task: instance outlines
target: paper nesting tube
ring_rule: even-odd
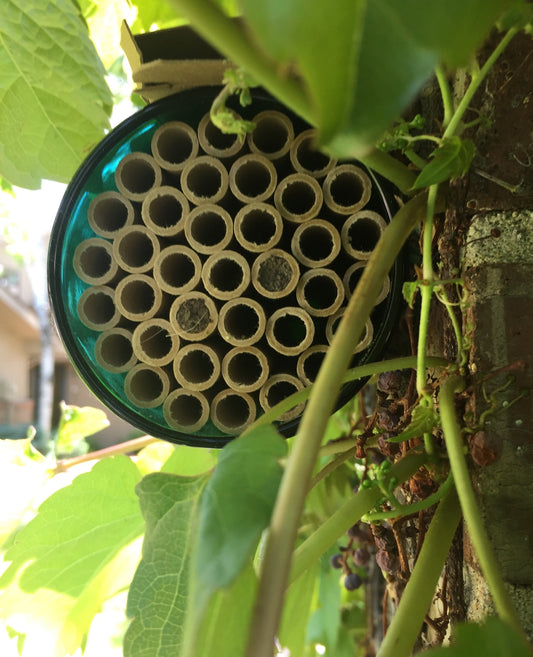
[[[151,230],[154,234],[165,237],[169,237],[177,235],[183,231],[185,220],[189,212],[189,202],[183,193],[172,186],[164,185],[153,189],[147,194],[143,201],[141,211],[142,219],[147,228]]]
[[[292,123],[288,116],[280,112],[268,110],[256,115],[253,119],[255,126],[254,130],[248,134],[248,144],[251,151],[262,155],[271,160],[279,159],[288,153],[294,136],[294,131]]]
[[[250,394],[239,392],[229,389],[225,389],[218,392],[213,399],[211,403],[211,418],[216,427],[225,433],[234,435],[239,433],[255,420],[256,414],[256,405]]]
[[[77,305],[78,315],[83,324],[89,328],[98,331],[103,331],[115,327],[121,321],[121,315],[115,304],[115,292],[110,286],[96,286],[86,289],[81,295]]]
[[[264,310],[261,304],[254,299],[242,297],[239,297],[228,301],[222,306],[219,313],[218,328],[219,333],[223,339],[231,345],[243,347],[252,345],[258,341],[264,333],[266,325],[266,319]]]
[[[233,222],[231,216],[224,208],[219,205],[213,204],[204,204],[193,209],[187,218],[184,229],[186,238],[190,246],[199,253],[206,254],[211,254],[224,249],[230,244],[233,236]]]
[[[351,297],[360,279],[366,265],[366,261],[357,261],[350,266],[346,271],[343,277],[343,286],[344,284],[346,298]],[[390,279],[387,275],[379,295],[375,302],[375,305],[380,304],[388,295],[390,291]]]
[[[325,332],[328,343],[331,344],[335,333],[344,313],[346,309],[342,308],[329,318],[328,319]],[[362,351],[368,347],[372,341],[374,333],[374,328],[370,318],[366,321],[364,333],[353,352],[354,354]]]
[[[180,431],[185,431],[193,433],[200,430],[206,423],[209,418],[209,403],[206,397],[201,392],[188,390],[181,388],[174,390],[168,395],[163,404],[163,413],[166,421],[171,427]]]
[[[215,349],[204,343],[191,343],[182,347],[175,356],[173,363],[173,367],[174,375],[178,383],[184,388],[191,391],[202,391],[211,388],[219,378],[221,370],[221,366],[219,357]]]
[[[298,359],[296,370],[299,378],[305,386],[311,385],[316,380],[320,368],[329,348],[327,345],[314,345],[302,353],[301,353]]]
[[[295,173],[287,176],[280,181],[274,194],[274,203],[281,215],[289,221],[295,223],[302,223],[316,217],[322,206],[323,198],[322,188],[315,178],[303,173]]]
[[[218,313],[214,302],[210,297],[203,293],[198,291],[191,291],[177,297],[173,302],[169,314],[169,319],[173,329],[181,338],[195,342],[202,340],[211,335],[217,326],[218,320]]]
[[[271,249],[260,254],[255,260],[252,266],[251,275],[253,285],[260,294],[268,298],[281,298],[291,293],[297,286],[300,274],[298,263],[294,257],[281,249]]]
[[[327,266],[336,258],[340,251],[341,245],[341,241],[340,236],[336,228],[329,222],[319,219],[314,219],[298,226],[292,237],[291,246],[291,250],[293,254],[300,263],[311,268],[319,268]]]
[[[193,203],[197,205],[204,203],[216,203],[225,197],[228,187],[228,173],[225,167],[217,158],[207,156],[200,156],[186,163],[181,172],[180,180],[181,188],[186,197]]]
[[[202,273],[202,280],[207,293],[218,299],[225,300],[241,296],[248,286],[250,282],[250,269],[245,257],[236,251],[226,250],[211,255],[206,261],[203,266]]]
[[[115,172],[115,181],[118,189],[124,196],[133,201],[142,201],[150,190],[161,185],[162,181],[162,172],[160,167],[152,156],[141,152],[134,152],[125,156],[119,163]]]
[[[161,250],[155,261],[153,275],[158,286],[165,292],[176,295],[185,293],[195,288],[200,281],[202,264],[198,254],[189,247],[181,245],[171,245]]]
[[[198,127],[198,138],[200,145],[206,154],[221,158],[226,158],[233,157],[242,150],[244,143],[238,135],[225,133],[212,123],[209,112],[201,118]]]
[[[166,372],[161,368],[143,363],[136,365],[127,372],[124,383],[124,390],[127,397],[132,403],[141,408],[154,408],[162,404],[168,395],[170,390],[170,381]]]
[[[296,295],[299,305],[307,311],[310,315],[318,317],[325,317],[333,314],[339,309],[344,299],[344,288],[341,279],[333,270],[324,268],[310,269],[302,275],[298,283],[296,290]]]
[[[195,131],[188,124],[178,121],[172,121],[164,124],[155,131],[151,143],[151,147],[154,158],[159,165],[165,170],[173,172],[178,172],[182,170],[185,164],[197,156],[198,150],[198,139]]]
[[[160,367],[168,364],[172,362],[180,346],[180,340],[173,330],[169,321],[162,318],[153,318],[139,323],[134,329],[132,337],[132,346],[135,356],[141,361],[147,364]]]
[[[139,322],[153,318],[160,309],[163,299],[163,295],[161,290],[154,279],[144,274],[130,274],[121,280],[116,287],[115,296],[115,303],[120,313],[126,318],[130,320]]]
[[[347,254],[357,259],[369,259],[386,226],[386,222],[378,213],[368,210],[362,210],[352,215],[344,222],[341,232],[341,239],[343,248]]]
[[[93,199],[90,204],[88,210],[88,222],[94,233],[104,238],[113,239],[118,231],[133,224],[135,216],[134,208],[130,200],[119,193],[114,191],[108,191],[100,194]]]
[[[323,186],[324,201],[329,208],[335,212],[341,214],[353,214],[365,206],[370,199],[371,193],[371,181],[365,172],[361,169],[352,164],[342,164],[337,166],[329,172],[324,181]]]
[[[277,172],[272,162],[262,155],[256,154],[248,154],[242,156],[234,162],[229,172],[229,184],[233,195],[241,201],[245,203],[266,201],[274,192],[277,182]]]
[[[293,375],[286,373],[279,373],[270,377],[259,391],[259,401],[263,409],[267,411],[290,395],[300,390],[304,387],[301,381]],[[295,418],[303,412],[304,402],[283,414],[278,419],[281,421],[288,421]]]
[[[120,267],[125,271],[131,274],[140,274],[145,273],[153,269],[155,261],[160,251],[160,246],[157,237],[146,226],[131,226],[124,229],[118,233],[113,243],[113,257]]]
[[[95,343],[95,356],[99,365],[106,370],[113,373],[121,373],[129,371],[137,362],[137,358],[133,350],[132,341],[132,332],[124,328],[112,328],[101,333]]]
[[[73,265],[76,273],[81,280],[91,285],[104,285],[113,282],[116,278],[119,271],[118,265],[113,256],[113,247],[111,243],[102,238],[97,237],[84,240],[76,247],[73,258]]]
[[[278,243],[282,236],[283,230],[283,222],[280,214],[276,208],[271,205],[260,202],[253,202],[244,206],[240,209],[235,217],[234,224],[234,233],[236,238],[240,245],[248,251],[258,253],[274,248]]]
[[[270,346],[276,351],[284,355],[291,356],[298,355],[311,345],[314,337],[315,327],[311,317],[303,308],[297,307],[278,308],[269,318],[266,327],[266,338]]]
[[[301,133],[295,138],[290,147],[290,159],[294,169],[298,172],[308,174],[315,178],[319,178],[325,176],[336,164],[336,160],[321,152],[315,149],[317,134],[316,129],[309,129]]]
[[[264,384],[268,377],[269,371],[269,366],[267,357],[261,350],[253,346],[247,347],[235,347],[228,352],[223,358],[221,367],[222,375],[227,385],[233,390],[241,392],[252,392],[259,389]]]

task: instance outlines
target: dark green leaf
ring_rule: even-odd
[[[469,167],[475,153],[475,148],[472,140],[463,140],[455,136],[443,141],[442,145],[433,153],[431,161],[425,166],[417,178],[413,187],[415,189],[420,189],[452,179],[460,177],[465,174]]]

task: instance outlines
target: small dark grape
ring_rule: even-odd
[[[396,574],[400,569],[400,563],[398,555],[395,554],[382,549],[381,549],[376,552],[376,562],[379,568],[385,572],[392,575]]]
[[[368,543],[372,542],[372,534],[367,524],[361,523],[357,523],[347,530],[347,535],[351,538],[362,543]]]
[[[356,573],[351,573],[346,576],[344,580],[344,584],[345,588],[349,591],[353,591],[357,589],[361,586],[363,579]]]
[[[358,566],[363,566],[367,564],[369,560],[370,556],[369,552],[366,548],[362,547],[363,548],[358,548],[354,551],[353,558],[354,563]]]
[[[330,557],[330,565],[335,569],[339,569],[343,567],[344,563],[342,554],[335,554]]]

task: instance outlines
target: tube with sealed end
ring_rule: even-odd
[[[113,373],[121,373],[129,371],[137,362],[137,358],[134,352],[132,344],[132,333],[128,329],[115,327],[101,333],[98,337],[95,344],[95,358],[99,365],[106,370]]]
[[[211,418],[216,427],[225,433],[232,435],[236,435],[243,431],[246,427],[254,421],[256,416],[256,405],[250,394],[228,389],[224,389],[216,394],[211,403]]]
[[[197,205],[205,203],[215,204],[219,201],[224,198],[228,189],[228,173],[225,167],[220,160],[210,156],[200,156],[186,163],[182,170],[180,178],[181,188],[186,197],[193,203]]]
[[[202,264],[200,259],[197,253],[189,247],[181,245],[171,245],[161,250],[154,264],[153,276],[158,286],[165,292],[176,295],[185,293],[195,288],[200,281]]]
[[[122,269],[131,274],[140,274],[145,273],[153,269],[155,261],[160,251],[160,246],[157,237],[146,226],[131,226],[124,229],[118,233],[113,243],[113,255],[115,260]]]
[[[219,378],[221,370],[220,360],[216,350],[212,347],[203,343],[191,343],[182,347],[177,353],[173,362],[173,369],[176,380],[182,387],[189,390],[198,391],[206,390],[210,388],[216,383]]]
[[[366,261],[357,261],[350,266],[345,272],[343,278],[343,286],[344,284],[346,298],[350,298],[354,291],[360,279],[366,265]],[[388,295],[390,291],[390,279],[388,275],[384,282],[382,288],[375,302],[375,305],[380,304]]]
[[[356,212],[365,206],[371,198],[371,182],[367,174],[360,168],[352,164],[342,164],[337,166],[328,173],[324,181],[323,186],[324,201],[329,208],[335,212],[341,214],[351,214]]]
[[[303,385],[301,381],[293,375],[286,373],[280,373],[272,376],[267,380],[259,392],[259,403],[266,412],[274,406],[296,392],[303,389]],[[277,420],[284,421],[289,421],[299,416],[302,412],[305,404],[302,403],[281,415]]]
[[[151,155],[140,152],[134,152],[125,156],[119,163],[115,172],[115,179],[118,190],[126,197],[133,201],[142,201],[150,190],[161,185],[162,181],[162,172],[160,167]]]
[[[96,237],[84,240],[76,247],[73,258],[73,263],[74,269],[79,278],[90,285],[103,285],[111,283],[116,279],[119,272],[119,267],[113,256],[113,244],[102,238]]]
[[[329,348],[329,345],[314,345],[302,353],[301,353],[297,362],[297,375],[306,387],[310,385],[316,380],[320,368]]]
[[[230,188],[235,197],[245,203],[266,201],[273,194],[277,183],[277,172],[272,162],[262,155],[256,154],[248,154],[242,156],[234,162],[229,172],[229,182]]]
[[[98,331],[103,331],[115,327],[121,321],[121,315],[115,303],[115,291],[108,286],[95,286],[87,289],[82,293],[78,301],[77,307],[78,315],[82,323],[89,328]]]
[[[161,367],[172,362],[180,346],[180,342],[179,338],[173,330],[169,321],[162,318],[153,318],[139,323],[134,329],[132,337],[132,348],[137,358],[141,361],[150,365]]]
[[[121,280],[118,284],[115,291],[115,303],[120,313],[126,318],[130,320],[139,322],[153,318],[160,309],[163,299],[163,295],[161,290],[154,279],[144,274],[130,274]]]
[[[253,346],[247,347],[235,347],[228,352],[224,357],[222,361],[222,375],[226,383],[231,389],[242,392],[252,392],[259,389],[264,384],[268,377],[269,373],[269,366],[267,357],[261,350]]]
[[[197,156],[198,150],[198,139],[196,133],[193,128],[184,122],[176,121],[171,121],[162,125],[155,131],[151,141],[151,147],[153,156],[156,161],[163,169],[173,172],[178,172],[182,170],[186,163]]]
[[[279,159],[288,153],[294,136],[294,129],[290,118],[286,115],[280,112],[273,110],[266,110],[256,115],[253,119],[255,126],[254,130],[248,134],[248,144],[251,151],[262,155],[271,160]]]
[[[266,328],[266,338],[270,346],[276,351],[284,355],[291,356],[297,355],[309,347],[312,343],[315,331],[315,327],[312,319],[308,313],[302,308],[298,307],[277,308],[268,320]]]
[[[382,216],[373,211],[367,210],[363,210],[354,214],[347,219],[342,226],[341,235],[342,246],[345,252],[352,257],[361,260],[370,258],[370,257],[386,227],[386,223]]]
[[[291,243],[291,250],[293,254],[300,263],[311,268],[316,268],[325,267],[333,261],[339,253],[341,248],[341,241],[340,236],[336,228],[329,222],[319,219],[313,219],[298,226],[293,235]]]
[[[203,204],[193,209],[187,218],[184,229],[186,238],[190,246],[196,252],[209,255],[225,249],[231,242],[233,235],[233,222],[229,213],[219,205],[213,204]]]
[[[290,157],[292,165],[297,172],[308,174],[315,178],[320,178],[326,175],[336,164],[336,160],[321,152],[315,149],[317,134],[316,129],[310,129],[302,132],[295,138],[290,147]]]
[[[104,238],[113,239],[118,231],[133,224],[135,216],[135,212],[131,201],[118,192],[112,191],[106,191],[95,197],[91,202],[88,209],[88,222],[94,233]]]
[[[171,237],[177,235],[183,231],[185,220],[189,212],[189,202],[183,193],[172,186],[164,185],[153,189],[147,194],[143,201],[141,211],[142,219],[147,228],[157,235],[164,237]]]
[[[201,118],[198,127],[198,138],[200,145],[206,154],[221,158],[228,158],[237,155],[242,149],[244,143],[237,134],[231,134],[222,132],[219,128],[212,123],[209,112]],[[237,119],[241,117],[236,116]]]
[[[368,347],[372,342],[374,334],[374,328],[370,318],[366,321],[364,335],[362,336],[353,353],[359,353]],[[334,335],[346,309],[342,308],[329,318],[326,325],[326,338],[331,345]]]
[[[276,207],[282,216],[289,221],[295,223],[302,223],[316,217],[322,206],[323,199],[322,188],[315,178],[303,173],[295,173],[287,176],[280,181],[276,189],[274,196],[274,202]]]
[[[325,317],[333,314],[339,309],[344,299],[344,288],[340,277],[331,269],[320,268],[309,270],[303,274],[298,283],[296,291],[296,295],[299,305],[306,310],[310,315],[318,317]]]
[[[300,272],[298,263],[294,257],[281,249],[271,249],[260,254],[255,260],[252,266],[251,275],[253,285],[260,294],[268,298],[281,298],[291,293],[296,287],[298,283]]]
[[[261,338],[264,333],[266,325],[266,319],[264,310],[260,303],[254,299],[242,297],[229,300],[225,303],[220,310],[219,314],[218,329],[220,336],[231,345],[240,347],[249,346],[257,342]]]
[[[206,290],[210,295],[218,299],[225,300],[241,296],[248,286],[250,282],[250,268],[244,256],[237,252],[229,250],[225,250],[214,254],[209,257],[203,265],[202,274],[202,280]]]
[[[174,330],[181,338],[195,342],[202,340],[213,333],[217,327],[218,319],[218,313],[213,299],[204,293],[197,291],[191,291],[177,297],[173,302],[169,314],[169,320]]]
[[[161,368],[143,363],[139,363],[127,372],[124,383],[124,390],[127,398],[135,405],[141,408],[154,408],[162,404],[168,395],[170,390],[170,381],[166,372]]]
[[[279,211],[271,205],[260,202],[255,202],[245,205],[240,209],[235,217],[234,226],[234,233],[236,238],[240,245],[248,251],[259,253],[274,248],[281,239],[283,231],[283,222]]]
[[[184,431],[193,433],[200,430],[209,420],[209,403],[205,395],[200,392],[179,388],[174,390],[168,395],[163,404],[163,414],[169,426],[180,431]]]

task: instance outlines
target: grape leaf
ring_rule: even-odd
[[[71,454],[85,438],[109,426],[109,421],[106,414],[103,410],[91,407],[80,407],[66,404],[61,401],[61,416],[59,424],[56,446],[57,453]]]
[[[307,630],[312,600],[318,575],[318,561],[292,583],[286,594],[279,634],[279,641],[282,647],[288,649],[291,657],[302,657],[304,653]]]
[[[475,153],[475,147],[472,141],[468,139],[462,140],[458,137],[454,136],[443,141],[437,150],[433,152],[431,161],[422,169],[413,186],[414,189],[421,189],[431,185],[443,182],[449,179],[454,179],[462,176],[467,172]]]

